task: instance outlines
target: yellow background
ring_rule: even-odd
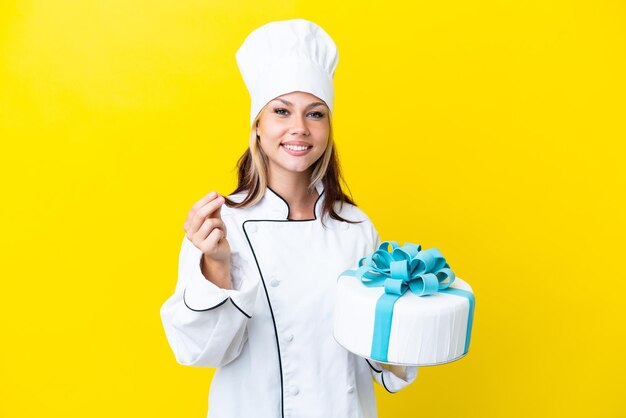
[[[0,417],[205,417],[212,370],[178,366],[164,336],[158,310],[174,288],[184,219],[191,205],[212,189],[228,195],[235,187],[235,162],[248,145],[249,97],[236,65],[234,53],[249,32],[268,21],[302,17],[320,24],[336,40],[340,56],[335,79],[335,132],[345,177],[357,204],[372,218],[383,239],[439,248],[457,275],[473,285],[477,302],[470,352],[464,359],[447,365],[421,368],[416,382],[393,396],[376,385],[380,417],[626,417],[625,385],[626,361],[623,260],[626,116],[626,4],[620,1],[494,1],[408,2],[163,1],[5,0],[0,4],[0,139],[2,261],[0,303]]]

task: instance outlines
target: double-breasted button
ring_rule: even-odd
[[[289,390],[289,393],[294,396],[296,396],[299,392],[299,388],[296,386],[291,386]]]
[[[247,230],[252,233],[256,232],[257,230],[257,225],[253,223],[252,223],[247,226]]]
[[[347,222],[342,222],[342,226],[341,226],[343,230],[348,230],[350,228],[350,224]]]
[[[279,286],[280,282],[278,279],[273,279],[270,281],[270,285],[273,287],[275,287]]]
[[[289,334],[291,335],[287,336],[286,340],[289,342],[293,341],[294,340],[294,336],[293,334]]]
[[[354,386],[350,386],[347,388],[347,392],[349,393],[353,393],[354,391]]]

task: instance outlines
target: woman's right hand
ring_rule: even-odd
[[[213,267],[220,266],[229,271],[231,251],[227,238],[227,232],[225,224],[221,217],[221,208],[225,201],[223,197],[216,192],[212,191],[193,205],[187,216],[184,226],[187,238],[204,254],[204,261],[210,263]]]

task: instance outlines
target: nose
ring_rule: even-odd
[[[293,124],[290,130],[291,134],[296,135],[300,134],[301,135],[308,135],[309,133],[308,127],[306,121],[306,115],[298,115],[293,118]]]

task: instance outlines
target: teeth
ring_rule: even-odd
[[[308,146],[302,146],[290,145],[284,144],[285,147],[291,150],[296,151],[301,151],[305,150],[309,148]]]

